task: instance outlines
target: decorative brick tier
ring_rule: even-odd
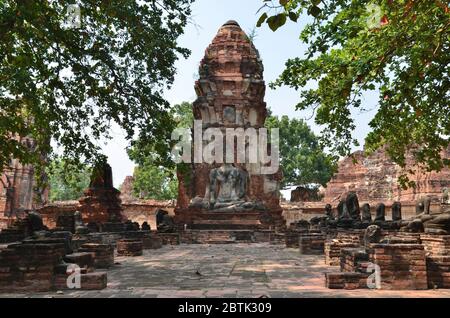
[[[143,244],[142,240],[136,239],[122,239],[118,241],[117,242],[117,254],[120,256],[141,256],[143,253]]]
[[[95,268],[108,268],[114,265],[114,250],[113,246],[108,244],[87,243],[83,244],[79,250],[79,252],[86,252],[94,254],[94,264]]]
[[[423,246],[419,244],[371,244],[368,250],[369,257],[368,261],[380,266],[381,284],[381,289],[404,290],[418,290],[427,289],[427,271],[426,266],[425,251]]]
[[[421,234],[419,233],[412,233],[404,232],[390,231],[392,232],[382,233],[382,239],[387,241],[387,243],[392,244],[420,244],[422,243],[421,238]]]
[[[246,230],[189,230],[181,232],[181,242],[185,244],[220,244],[243,243],[251,243],[256,241],[255,235],[256,231]]]
[[[269,212],[273,221],[269,224],[262,221],[264,219],[265,213],[261,211],[242,211],[238,213],[234,212],[210,212],[199,209],[189,208],[191,209],[176,209],[175,221],[179,226],[181,230],[186,223],[188,230],[265,230],[285,227],[285,222],[282,216],[282,209],[274,209]]]

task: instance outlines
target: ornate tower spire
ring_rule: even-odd
[[[194,86],[198,97],[194,104],[194,113],[195,119],[201,119],[205,127],[212,126],[240,127],[245,126],[262,127],[267,113],[264,100],[265,88],[263,77],[263,66],[258,51],[236,21],[230,20],[221,27],[212,42],[205,51],[205,55],[200,64],[199,73],[200,77]]]

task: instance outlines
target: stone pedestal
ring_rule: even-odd
[[[299,236],[300,234],[298,232],[288,231],[285,234],[285,243],[287,248],[299,248]]]
[[[255,210],[251,211],[227,212],[217,212],[194,208],[189,208],[185,209],[177,209],[176,212],[175,221],[178,225],[180,229],[184,229],[184,225],[186,224],[187,229],[194,230],[254,230],[282,228],[284,227],[285,223],[281,215],[283,211],[280,209],[270,211],[270,219],[268,223],[266,219],[267,213],[264,211]]]
[[[421,234],[420,237],[421,241],[424,246],[427,256],[432,256],[443,255],[450,256],[450,235],[437,235]]]

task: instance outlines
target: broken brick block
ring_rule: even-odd
[[[427,273],[424,247],[420,244],[371,244],[368,250],[369,258],[369,262],[379,266],[381,283],[381,289],[400,290],[420,290],[427,289]]]
[[[79,252],[85,252],[94,254],[94,268],[108,268],[114,265],[114,249],[112,245],[108,244],[87,243],[80,246]]]
[[[325,286],[330,289],[361,289],[368,288],[368,284],[367,281],[369,274],[362,273],[342,272],[336,273],[325,273]]]
[[[86,252],[79,252],[75,253],[69,254],[64,257],[64,261],[68,263],[72,263],[77,265],[81,268],[91,269],[94,268],[94,260],[95,256],[94,253]]]
[[[107,272],[92,272],[90,273],[80,273],[79,280],[78,282],[74,275],[66,274],[59,274],[55,276],[54,283],[54,289],[61,290],[99,290],[103,289],[107,287]],[[79,282],[79,285],[76,284]]]
[[[123,256],[141,256],[143,253],[143,244],[142,240],[136,239],[123,239],[117,241],[117,251],[118,255]]]

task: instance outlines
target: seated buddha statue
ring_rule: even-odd
[[[249,201],[246,194],[248,185],[248,172],[229,163],[227,163],[220,167],[211,169],[209,176],[209,184],[207,185],[204,198],[197,197],[193,199],[190,205],[192,207],[198,207],[210,210],[219,211],[231,211],[250,210],[255,208],[262,209],[262,204]]]

